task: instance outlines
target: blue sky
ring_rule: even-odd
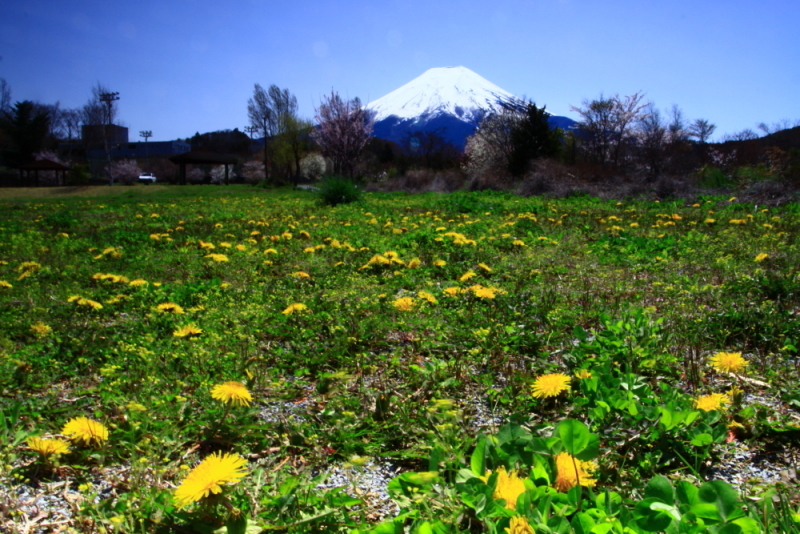
[[[322,96],[333,90],[366,102],[379,98],[431,68],[464,65],[511,93],[529,98],[556,114],[578,118],[569,108],[600,95],[644,93],[663,111],[677,103],[688,119],[705,118],[718,125],[716,137],[765,123],[800,119],[800,4],[797,0],[657,1],[646,0],[448,1],[438,0],[324,1],[191,1],[0,0],[0,76],[10,84],[14,101],[28,99],[78,108],[86,102],[97,81],[120,93],[119,117],[135,141],[140,130],[153,130],[151,141],[172,139],[220,129],[244,128],[247,124],[246,105],[256,83],[287,88],[297,96],[301,115],[311,119]]]

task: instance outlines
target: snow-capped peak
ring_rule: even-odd
[[[499,111],[499,103],[516,100],[514,96],[467,68],[459,66],[455,67],[431,68],[413,80],[384,96],[367,104],[366,108],[375,112],[375,122],[380,121],[391,116],[396,116],[401,119],[422,119],[441,114],[450,114],[466,122],[473,122],[485,113]]]

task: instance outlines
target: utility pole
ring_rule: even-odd
[[[119,92],[114,92],[112,93],[101,93],[99,96],[99,100],[107,105],[108,112],[107,113],[107,123],[103,128],[104,136],[103,134],[105,148],[108,162],[108,169],[110,180],[110,185],[114,186],[114,180],[108,136],[112,120],[112,110],[113,102],[119,99]]]
[[[253,133],[257,132],[260,129],[254,126],[245,126],[244,129],[245,132],[248,133],[251,138],[251,141],[253,138]]]
[[[147,143],[149,137],[152,137],[152,131],[148,130],[144,131],[140,131],[139,133],[140,137],[144,138],[146,147],[145,146],[146,160],[150,158],[149,157]]]

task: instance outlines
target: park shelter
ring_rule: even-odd
[[[225,165],[225,185],[229,184],[229,165],[233,165],[237,163],[237,158],[230,155],[201,150],[195,150],[171,157],[168,159],[179,166],[179,184],[186,184],[186,164]]]
[[[66,185],[66,177],[70,168],[60,163],[46,159],[41,159],[23,165],[19,167],[20,173],[20,186],[25,187],[36,186],[37,188],[40,184],[39,175],[40,172],[54,172],[56,177],[55,186]],[[33,176],[33,183],[31,183],[31,176]]]

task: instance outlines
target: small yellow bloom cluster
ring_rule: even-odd
[[[304,304],[300,303],[293,303],[283,310],[282,314],[286,315],[290,315],[296,312],[301,312],[308,311],[308,307]]]
[[[96,310],[102,309],[104,307],[100,303],[93,300],[88,299],[78,295],[73,295],[68,298],[66,302],[76,302],[77,305],[90,307]]]
[[[52,328],[40,321],[31,325],[30,330],[38,337],[44,337],[52,332]]]

